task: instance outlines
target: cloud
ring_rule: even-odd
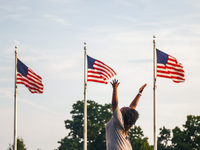
[[[115,3],[119,3],[125,6],[129,6],[127,7],[133,6],[133,2],[124,0],[114,0]],[[135,1],[134,2],[135,4]]]
[[[42,111],[45,112],[59,115],[62,115],[57,112],[53,111],[49,109],[39,105],[27,100],[23,99],[19,98],[21,99],[18,99],[18,102],[25,103],[23,104],[29,105]],[[5,98],[12,99],[13,99],[13,95],[14,93],[13,89],[7,88],[0,88],[0,98],[5,99]]]
[[[21,43],[17,40],[15,38],[14,42],[16,46],[20,45]]]
[[[128,60],[128,62],[137,64],[138,63],[153,63],[153,59],[138,59],[136,60]]]
[[[60,25],[69,26],[70,25],[68,21],[63,18],[58,17],[54,15],[52,15],[46,14],[48,15],[44,15],[42,16],[50,20],[60,24]]]
[[[13,93],[10,91],[13,91],[9,88],[10,89],[6,88],[0,88],[0,96],[1,98],[5,98],[5,97],[10,99],[13,98]]]
[[[23,99],[18,99],[18,101],[31,106],[38,109],[48,113],[54,113],[52,114],[63,115],[61,114],[60,114],[57,112],[51,110],[39,105],[27,100]]]

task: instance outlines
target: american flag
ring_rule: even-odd
[[[157,54],[157,76],[160,77],[169,78],[173,80],[173,82],[177,83],[182,82],[186,81],[185,80],[185,77],[183,68],[182,64],[177,61],[176,58],[173,57],[157,49],[156,48]]]
[[[115,71],[111,68],[102,62],[91,57],[87,55],[88,69],[87,81],[89,81],[103,83],[107,84],[107,80],[108,80],[115,75],[116,75]]]
[[[43,89],[42,78],[36,74],[22,62],[18,59],[17,60],[17,84],[23,84],[28,88],[31,93],[43,93]]]

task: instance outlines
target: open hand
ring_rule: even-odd
[[[144,89],[147,85],[146,82],[139,90],[140,93],[142,93]]]
[[[119,86],[120,82],[117,82],[119,81],[115,79],[114,78],[112,82],[110,82],[113,88],[114,89],[115,89]]]

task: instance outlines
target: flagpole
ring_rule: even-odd
[[[15,85],[14,89],[15,87],[14,100],[14,150],[17,150],[17,46],[15,46]]]
[[[153,37],[153,49],[154,53],[153,51],[154,55],[154,78],[153,76],[154,84],[153,90],[154,92],[153,96],[154,100],[154,150],[157,150],[157,102],[156,89],[157,89],[156,85],[156,81],[157,77],[156,79],[157,73],[157,61],[156,46],[156,39],[155,41],[156,37],[154,35]]]
[[[87,54],[86,50],[87,50],[86,44],[88,43],[84,42],[84,150],[87,150]]]

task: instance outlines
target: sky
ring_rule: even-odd
[[[164,126],[169,129],[173,129],[177,126],[183,129],[182,125],[185,123],[187,115],[200,115],[199,75],[200,71],[200,2],[197,0],[170,0],[166,1],[156,0],[103,0],[99,1],[93,0],[36,0],[32,1],[28,0],[9,0],[5,1],[1,0],[0,11],[0,41],[1,45],[0,56],[0,118],[1,122],[0,127],[0,141],[1,149],[7,149],[9,144],[13,144],[14,134],[14,94],[15,46],[18,46],[18,58],[36,73],[41,76],[44,86],[44,94],[31,94],[24,85],[18,85],[17,106],[17,131],[18,137],[23,139],[28,150],[53,150],[59,147],[58,141],[67,136],[68,132],[65,128],[64,120],[71,119],[70,113],[73,104],[80,100],[84,100],[84,42],[87,42],[87,54],[92,57],[105,63],[114,69],[117,74],[115,78],[119,80],[120,84],[118,89],[119,107],[128,106],[138,92],[139,88],[145,83],[147,84],[136,110],[140,112],[140,117],[136,124],[141,127],[150,144],[153,144],[153,35],[156,35],[156,47],[162,51],[175,57],[178,61],[182,63],[185,71],[185,82],[178,84],[169,79],[163,78],[157,78],[157,130]],[[103,105],[111,102],[112,92],[112,88],[110,84],[101,84],[92,82],[88,82],[87,93],[89,99]]]

